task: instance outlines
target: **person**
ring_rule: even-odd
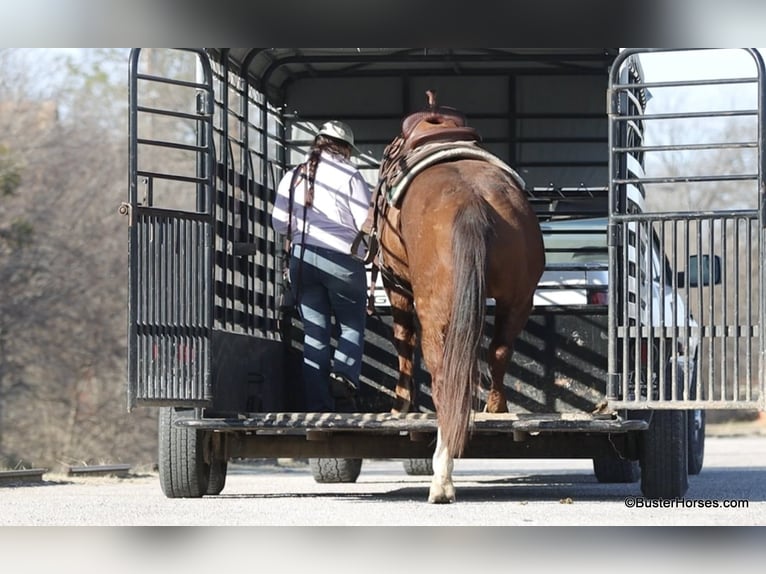
[[[272,227],[281,235],[291,234],[289,270],[291,287],[304,327],[303,374],[307,412],[354,412],[358,410],[356,399],[361,371],[366,317],[367,278],[364,263],[351,255],[351,245],[366,218],[372,191],[350,159],[355,150],[353,131],[347,124],[339,121],[328,121],[322,125],[313,142],[307,162],[287,172],[279,183],[272,218]],[[332,349],[333,317],[338,331],[337,348]]]

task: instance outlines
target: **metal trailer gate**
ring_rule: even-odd
[[[610,160],[609,283],[621,287],[610,291],[608,400],[612,407],[634,409],[764,409],[764,339],[761,333],[764,317],[764,230],[766,226],[764,131],[764,63],[758,51],[742,50],[753,59],[752,77],[662,82],[625,83],[618,75],[622,63],[636,54],[661,53],[657,50],[624,50],[612,68],[608,103]],[[708,109],[640,114],[634,100],[636,87],[657,95],[664,89],[693,88],[697,90],[722,86],[751,87],[754,106],[732,110]],[[720,194],[726,185],[753,206],[745,209],[720,206],[706,210],[646,211],[645,198],[652,192],[699,197],[701,193]],[[659,175],[643,172],[652,155],[674,153],[696,167],[698,171]],[[702,141],[647,143],[642,138],[661,122],[671,122],[678,134],[687,131],[702,135]],[[740,122],[737,138],[712,137],[693,129],[701,122]],[[714,161],[728,153],[748,153],[748,161],[738,166]],[[675,307],[685,304],[690,312],[681,314]],[[639,137],[628,138],[629,132],[639,133]]]
[[[686,86],[701,89],[719,81],[645,82],[636,56],[655,51],[583,49],[546,53],[532,49],[464,50],[455,63],[447,55],[425,51],[317,49],[277,49],[278,61],[266,49],[132,50],[130,64],[130,198],[121,208],[130,221],[129,405],[160,406],[161,476],[167,496],[197,496],[221,492],[228,457],[300,456],[417,458],[430,456],[435,423],[427,372],[418,369],[419,412],[396,418],[387,414],[397,374],[388,316],[367,321],[360,415],[303,413],[300,379],[301,347],[299,322],[280,313],[280,240],[269,226],[276,185],[285,170],[304,157],[313,137],[311,124],[332,117],[351,120],[370,155],[362,157],[361,169],[372,183],[380,154],[406,113],[422,106],[419,94],[436,78],[465,99],[443,103],[471,107],[489,149],[525,173],[531,199],[541,219],[606,217],[608,264],[547,266],[546,273],[608,272],[608,305],[537,305],[518,343],[505,380],[513,412],[499,417],[475,415],[476,437],[466,449],[466,457],[593,457],[620,457],[621,479],[635,475],[625,464],[646,456],[636,436],[651,431],[656,413],[680,413],[692,409],[764,408],[763,339],[760,332],[764,317],[763,61],[756,51],[748,51],[756,70],[752,78],[721,80],[720,85],[755,86],[759,97],[751,110],[657,113],[645,110],[649,92]],[[675,210],[650,208],[650,189],[677,189],[742,184],[754,203],[745,207]],[[751,121],[747,138],[723,142],[652,143],[647,137],[653,125],[666,121],[693,122],[713,118]],[[757,157],[738,172],[655,174],[649,158],[669,153],[700,154],[742,150]],[[657,495],[684,495],[686,471],[668,488],[663,473],[664,427],[651,433],[657,446],[644,490]],[[539,300],[570,287],[555,282],[539,286]],[[673,447],[676,467],[686,467],[685,440]],[[299,116],[283,102],[287,89],[303,107]],[[377,94],[379,109],[367,111],[370,94]],[[325,108],[310,107],[321,93]],[[475,92],[489,98],[478,107]],[[686,415],[672,423],[686,425]]]

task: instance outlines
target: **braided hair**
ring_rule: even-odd
[[[351,157],[352,147],[345,142],[319,134],[315,139],[309,154],[308,165],[308,189],[306,193],[305,202],[306,207],[310,207],[313,203],[316,173],[322,151],[325,150],[333,154],[342,156],[347,159]]]

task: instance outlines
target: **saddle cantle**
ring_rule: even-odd
[[[472,127],[467,126],[465,116],[456,109],[448,107],[436,107],[435,103],[429,110],[416,112],[406,117],[402,123],[402,152],[406,152],[428,143],[449,141],[453,142],[464,141],[468,142],[481,140],[479,133]],[[433,92],[429,92],[429,99]]]

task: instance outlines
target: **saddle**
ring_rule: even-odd
[[[387,272],[379,258],[380,252],[377,235],[379,220],[384,217],[390,207],[397,208],[413,178],[429,166],[448,161],[469,158],[490,162],[502,168],[514,178],[521,187],[525,187],[525,183],[517,173],[500,159],[479,147],[480,135],[474,128],[467,125],[465,116],[456,109],[436,104],[435,92],[427,90],[428,109],[408,115],[402,122],[401,134],[385,148],[379,171],[379,178],[372,195],[367,217],[351,248],[352,255],[363,260],[365,264],[373,263],[373,274],[368,301],[368,312],[374,313],[374,292],[377,270],[396,284],[398,280]],[[359,258],[358,251],[363,243],[365,247],[365,254]],[[399,285],[402,289],[409,290],[407,285]]]
[[[474,128],[466,125],[465,116],[454,108],[444,107],[437,107],[432,97],[433,92],[428,91],[431,108],[427,111],[416,112],[406,117],[402,123],[402,133],[400,137],[403,139],[401,152],[406,153],[428,143],[437,142],[480,141],[480,136]]]

